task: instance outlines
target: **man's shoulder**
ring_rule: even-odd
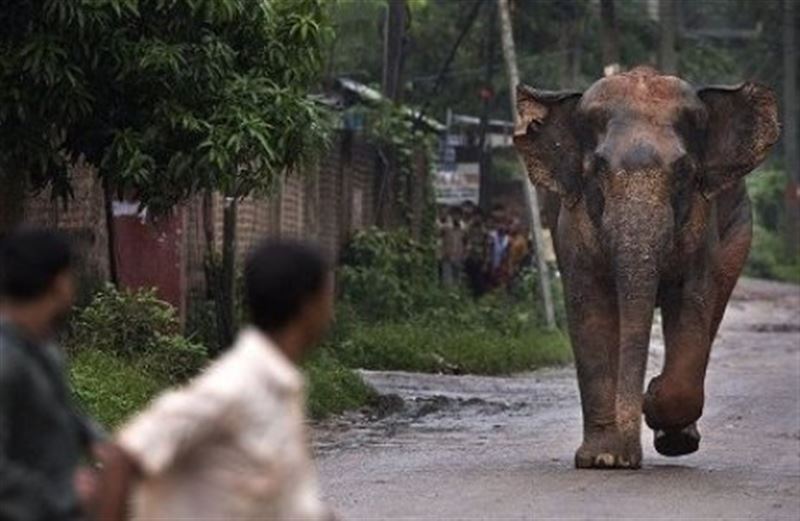
[[[29,369],[30,364],[28,358],[23,351],[24,347],[18,339],[2,327],[0,327],[0,383],[4,386],[12,382],[18,382]]]

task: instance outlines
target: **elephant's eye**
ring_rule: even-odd
[[[595,155],[594,160],[594,170],[597,175],[607,175],[610,171],[610,165],[607,159],[600,155]]]
[[[694,163],[689,156],[684,156],[673,162],[672,167],[672,172],[677,176],[682,178],[686,178],[690,177],[693,173],[694,169]]]

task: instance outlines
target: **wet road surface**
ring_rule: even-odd
[[[699,453],[681,458],[663,458],[653,450],[650,430],[644,428],[645,461],[641,471],[574,470],[572,459],[581,437],[580,408],[573,368],[560,368],[501,378],[374,372],[364,372],[367,379],[385,395],[383,411],[351,414],[325,422],[314,430],[323,488],[331,504],[347,519],[800,519],[800,287],[745,279],[737,288],[712,354],[706,390],[706,411],[699,424],[703,439]],[[648,378],[657,372],[664,354],[660,334],[654,328]]]

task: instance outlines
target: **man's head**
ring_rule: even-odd
[[[28,333],[36,336],[45,337],[54,334],[65,320],[73,306],[75,295],[75,285],[72,272],[73,259],[68,239],[55,231],[31,229],[18,229],[0,239],[0,309],[23,329],[28,329]]]
[[[245,296],[252,322],[264,332],[274,337],[290,334],[300,339],[302,351],[308,350],[321,339],[327,330],[333,317],[334,284],[330,266],[323,255],[311,245],[297,241],[281,240],[268,240],[258,245],[250,254],[245,265]]]

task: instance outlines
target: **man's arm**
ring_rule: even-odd
[[[161,473],[183,454],[227,427],[227,422],[236,408],[234,401],[214,390],[213,386],[209,386],[197,381],[188,388],[170,392],[160,397],[146,410],[120,431],[117,444],[107,446],[101,455],[100,461],[103,466],[103,478],[98,495],[96,518],[103,521],[122,521],[127,518],[127,509],[133,485],[140,479]]]
[[[94,514],[96,519],[104,521],[124,521],[128,517],[127,508],[132,486],[141,476],[141,471],[136,461],[122,449],[116,446],[110,445],[102,452],[101,461],[103,468],[103,477],[98,496],[97,506]]]
[[[223,393],[215,382],[198,380],[186,388],[168,392],[155,400],[152,405],[122,429],[117,437],[117,443],[138,465],[143,475],[156,475],[172,465],[174,461],[197,446],[228,428],[237,408],[237,397]]]

